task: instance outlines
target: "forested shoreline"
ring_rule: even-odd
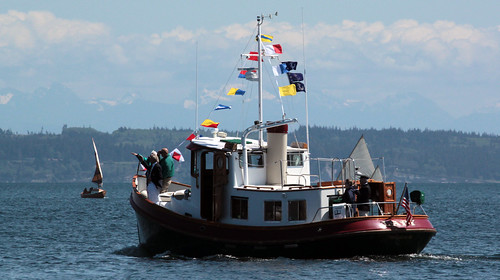
[[[183,163],[176,163],[176,180],[186,182],[189,178],[190,151],[185,148],[188,143],[185,139],[193,132],[185,129],[170,129],[162,128],[140,129],[120,128],[110,133],[98,131],[92,128],[64,126],[60,134],[43,132],[22,134],[0,129],[0,182],[89,182],[94,172],[94,159],[91,138],[94,138],[100,155],[105,182],[129,182],[137,168],[137,159],[130,154],[136,152],[147,155],[154,149],[157,150],[166,147],[170,149],[178,148],[187,160]],[[312,157],[332,157],[343,158],[348,157],[359,138],[363,135],[368,145],[372,158],[382,158],[387,180],[399,182],[500,182],[500,136],[452,131],[404,130],[392,128],[379,130],[371,129],[347,129],[320,127],[310,127],[310,149]],[[289,142],[296,141],[305,142],[305,126],[289,133]],[[237,135],[229,131],[227,135]],[[200,132],[205,135],[210,132]]]

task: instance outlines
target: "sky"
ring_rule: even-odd
[[[314,117],[317,110],[333,110],[332,104],[347,106],[369,105],[400,94],[414,93],[429,100],[453,117],[457,118],[480,112],[500,111],[500,6],[498,1],[425,0],[413,1],[281,1],[173,1],[57,0],[47,1],[25,0],[3,0],[0,4],[0,88],[12,88],[29,93],[56,82],[65,85],[86,101],[100,100],[111,105],[132,98],[139,98],[186,109],[186,114],[193,114],[198,91],[201,119],[210,115],[214,104],[235,101],[223,94],[231,87],[237,87],[240,83],[229,79],[255,30],[257,15],[279,14],[263,22],[264,33],[271,34],[284,50],[283,59],[299,61],[299,71],[306,72],[310,111],[310,123],[326,125]],[[278,104],[279,98],[271,87],[265,91],[264,99]],[[293,112],[300,106],[287,100],[285,106]],[[0,104],[8,103],[8,96],[0,96]],[[255,94],[247,97],[255,99]]]

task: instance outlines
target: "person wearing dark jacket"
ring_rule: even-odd
[[[162,170],[160,164],[158,164],[158,157],[156,151],[152,151],[149,157],[146,160],[142,155],[135,153],[131,153],[137,157],[141,164],[147,169],[146,173],[147,181],[147,187],[148,199],[157,204],[159,203],[159,191],[162,187],[161,183],[163,179],[162,174]]]
[[[345,190],[343,195],[342,196],[342,202],[347,204],[352,204],[349,206],[347,208],[347,216],[350,217],[354,216],[356,212],[356,206],[352,205],[356,200],[356,195],[360,193],[359,192],[352,184],[352,183],[348,178],[345,182]],[[348,210],[351,209],[351,211]]]
[[[357,203],[358,203],[357,207],[359,211],[359,216],[368,216],[370,211],[370,205],[368,204],[362,204],[364,203],[368,203],[370,200],[371,195],[371,191],[370,187],[368,183],[368,177],[365,175],[361,175],[360,178],[360,183],[359,194],[357,197]],[[361,204],[363,205],[358,205]]]

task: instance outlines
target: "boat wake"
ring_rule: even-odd
[[[407,261],[426,260],[445,261],[460,262],[465,261],[488,260],[500,260],[500,254],[490,255],[453,255],[431,254],[407,254],[409,255],[386,256],[366,256],[354,257],[349,260],[355,261],[368,262],[396,262]]]
[[[157,255],[153,258],[158,258],[164,260],[197,260],[208,261],[223,262],[232,261],[245,262],[259,260],[257,261],[261,261],[270,260],[265,258],[245,257],[239,257],[231,255],[219,254],[212,255],[200,257],[190,257],[178,254],[171,253],[169,250],[165,252]]]

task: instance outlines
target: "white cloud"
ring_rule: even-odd
[[[154,33],[150,37],[149,43],[153,45],[159,45],[165,42],[169,43],[174,42],[191,42],[195,41],[200,36],[206,32],[203,30],[188,30],[181,26],[179,26],[174,29],[169,31],[162,32],[161,34]]]
[[[274,94],[270,93],[267,91],[263,91],[262,99],[263,98],[265,100],[272,100],[276,99],[276,96]]]
[[[196,106],[196,102],[192,100],[185,100],[184,102],[184,106],[182,106],[186,109],[194,109]]]
[[[6,104],[12,99],[13,95],[12,93],[8,93],[5,95],[0,95],[0,104],[4,105]]]
[[[36,11],[27,13],[12,11],[0,15],[0,74],[6,87],[30,82],[32,89],[56,81],[81,86],[73,90],[88,99],[99,93],[106,95],[98,98],[117,99],[125,92],[142,92],[146,98],[153,100],[164,99],[192,109],[193,101],[188,99],[193,90],[188,87],[194,83],[196,62],[199,67],[199,82],[204,89],[200,98],[200,105],[212,105],[216,102],[232,100],[225,95],[234,80],[229,80],[227,76],[236,63],[243,64],[248,61],[238,61],[238,55],[243,51],[255,50],[255,41],[251,38],[256,29],[254,20],[244,24],[231,24],[217,28],[189,29],[180,25],[150,34],[129,34],[114,36],[105,24],[60,18],[49,12]],[[353,97],[344,104],[352,106],[354,100],[378,100],[382,96],[402,91],[412,90],[433,95],[433,100],[441,98],[443,106],[450,97],[445,95],[460,93],[466,97],[466,92],[490,92],[497,85],[500,61],[500,26],[482,28],[446,21],[424,23],[413,20],[400,20],[391,24],[346,20],[337,25],[326,22],[304,26],[308,73],[308,89],[314,89],[324,97],[326,89],[341,100]],[[271,34],[284,50],[281,60],[297,60],[302,68],[302,39],[301,26],[277,21],[265,26],[264,33]],[[264,93],[264,99],[276,99],[276,94]],[[199,43],[198,61],[195,61],[195,44]],[[225,82],[230,83],[222,90]],[[250,49],[242,50],[248,44]],[[466,106],[473,107],[470,101]]]
[[[129,62],[129,58],[125,55],[125,51],[123,47],[117,44],[114,45],[109,47],[105,52],[107,55],[110,62],[118,64],[125,64]]]
[[[83,41],[91,41],[98,44],[98,38],[108,35],[108,29],[104,24],[75,20],[68,20],[55,17],[53,13],[42,11],[34,11],[26,13],[15,11],[10,11],[6,14],[0,14],[0,31],[1,37],[0,46],[12,45],[18,48],[24,49],[37,47],[37,40],[44,44],[59,44],[68,43],[72,44],[79,43]]]
[[[239,24],[233,24],[214,31],[217,34],[221,34],[226,38],[232,40],[247,40],[254,30],[254,23],[250,23],[245,25]]]
[[[399,20],[391,25],[385,26],[380,22],[370,23],[344,20],[341,25],[330,25],[322,23],[307,28],[308,52],[316,54],[325,49],[329,49],[335,53],[340,53],[345,50],[352,53],[356,51],[363,54],[363,58],[375,62],[381,66],[398,67],[409,69],[408,59],[414,65],[412,70],[427,70],[429,65],[436,64],[444,66],[448,64],[468,66],[478,61],[488,63],[485,57],[499,56],[500,37],[497,30],[479,29],[469,25],[459,25],[449,21],[437,21],[431,24],[427,23],[420,23],[414,20]],[[416,68],[414,62],[421,59],[428,60],[419,64],[424,68]],[[327,64],[327,59],[339,59],[332,57],[324,59],[323,64]]]
[[[229,99],[225,94],[221,92],[221,89],[217,90],[210,90],[205,88],[202,91],[203,94],[200,95],[201,103],[200,105],[212,104],[214,100],[220,101],[221,100],[225,101],[229,100]]]

